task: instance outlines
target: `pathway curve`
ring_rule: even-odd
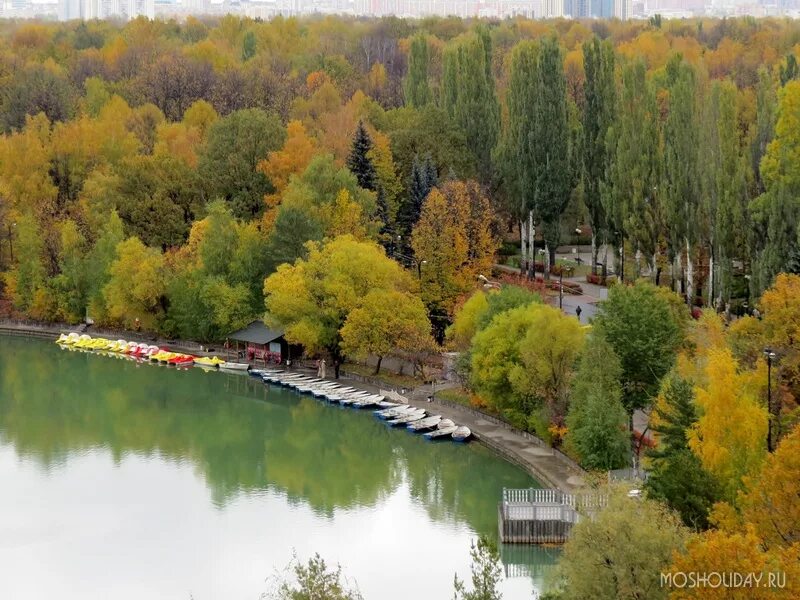
[[[431,414],[451,419],[457,424],[469,427],[475,438],[507,460],[516,464],[525,470],[545,487],[558,489],[566,493],[574,493],[584,486],[584,471],[578,466],[550,448],[537,438],[517,430],[478,411],[454,403],[435,400],[428,402],[432,390],[429,384],[419,386],[412,390],[402,390],[378,381],[366,381],[364,377],[359,376],[355,377],[343,370],[340,382],[347,381],[349,385],[376,393],[381,390],[395,391],[405,397],[410,405],[424,409]],[[438,382],[435,387],[436,391],[457,386],[450,382]],[[311,375],[317,375],[311,369],[301,369]]]

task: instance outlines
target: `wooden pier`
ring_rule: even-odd
[[[560,544],[566,541],[572,528],[581,518],[590,517],[598,509],[607,504],[607,496],[593,493],[579,494],[567,494],[555,489],[510,489],[504,488],[502,501],[498,504],[498,524],[500,541],[506,543],[545,544]]]

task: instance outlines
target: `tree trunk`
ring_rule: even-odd
[[[658,286],[660,277],[661,270],[658,266],[658,258],[659,254],[657,250],[653,256],[653,262],[652,273],[654,278],[654,282],[656,286]]]
[[[528,277],[535,280],[535,274],[536,270],[535,265],[536,254],[535,249],[535,229],[532,210],[528,212],[528,264],[529,266]]]
[[[713,305],[714,291],[714,260],[713,241],[713,237],[709,246],[709,259],[708,282],[708,289],[707,306],[711,307]]]
[[[619,277],[619,282],[624,284],[624,238],[620,240],[619,255],[619,267],[618,271]]]
[[[591,268],[591,272],[593,275],[597,275],[597,266],[598,259],[599,249],[596,242],[596,235],[593,227],[592,231],[591,244],[591,257],[592,263]]]
[[[339,360],[334,360],[334,378],[338,380],[339,378],[340,372],[340,368],[341,364]]]
[[[383,356],[378,356],[378,358],[376,366],[374,373],[374,375],[378,375],[380,371]]]
[[[686,277],[687,281],[686,286],[686,291],[689,307],[693,307],[694,303],[694,280],[693,267],[691,255],[691,249],[689,239],[685,237],[687,269]]]
[[[520,274],[526,274],[527,270],[527,226],[525,220],[520,220],[519,224],[520,236]]]
[[[543,268],[544,268],[544,280],[549,281],[550,279],[550,269],[551,259],[550,250],[549,246],[547,242],[545,242],[545,260]]]

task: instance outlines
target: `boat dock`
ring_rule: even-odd
[[[543,544],[560,544],[566,542],[573,526],[583,518],[590,518],[595,511],[607,504],[607,495],[591,493],[568,494],[555,489],[512,489],[504,488],[502,500],[498,506],[498,529],[500,541],[504,543]]]

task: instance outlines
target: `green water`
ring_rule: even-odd
[[[290,562],[293,550],[302,558],[316,551],[332,562],[340,562],[368,600],[451,598],[453,573],[468,577],[470,541],[479,533],[496,535],[497,504],[502,488],[537,485],[529,476],[477,444],[432,443],[406,431],[389,429],[368,411],[340,408],[240,375],[159,366],[90,353],[62,350],[52,343],[0,335],[0,598],[29,599],[256,599],[271,586],[267,580]],[[530,598],[557,557],[552,549],[503,547],[505,599]]]

